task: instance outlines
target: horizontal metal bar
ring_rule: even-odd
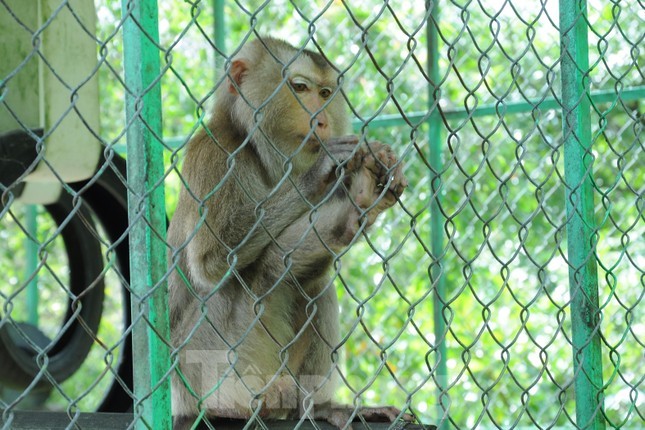
[[[458,119],[497,115],[502,114],[513,114],[530,112],[536,109],[543,111],[561,108],[561,103],[553,97],[542,100],[535,100],[520,102],[501,102],[481,105],[470,111],[463,108],[455,109],[446,109],[441,112],[446,119]],[[645,85],[622,90],[619,94],[612,90],[592,92],[591,101],[595,104],[614,102],[618,99],[627,102],[645,99]],[[409,123],[417,125],[430,119],[428,112],[412,112],[404,119],[400,114],[379,116],[369,121],[369,127],[374,128],[379,128],[399,126]],[[170,148],[175,149],[181,147],[187,140],[187,136],[176,136],[164,139],[165,144]],[[364,122],[356,119],[352,124],[355,131],[363,126]],[[118,153],[125,153],[125,145],[119,144],[113,146]]]
[[[557,109],[561,109],[561,102],[552,97],[541,100],[537,99],[527,101],[507,102],[501,101],[496,103],[480,105],[470,111],[464,108],[448,109],[441,110],[443,115],[446,119],[458,119],[479,117],[530,112],[536,109],[543,111]],[[612,90],[592,92],[591,100],[594,104],[614,102],[618,99],[626,102],[645,99],[645,85],[622,90],[619,94]],[[400,114],[392,115],[383,115],[369,121],[370,127],[387,127],[403,125],[407,123],[418,124],[429,119],[429,112],[413,112],[406,115],[405,120]],[[362,127],[363,121],[353,121],[354,128]]]

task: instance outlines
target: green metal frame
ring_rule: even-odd
[[[25,266],[25,279],[29,279],[26,298],[28,314],[28,322],[37,327],[39,322],[38,308],[39,304],[38,279],[39,266],[40,262],[38,248],[37,205],[26,205],[24,209],[25,215],[25,225],[27,233],[24,242],[27,260]]]
[[[131,286],[131,301],[134,374],[134,413],[137,429],[151,428],[157,430],[172,429],[170,393],[170,335],[167,299],[165,234],[166,230],[162,128],[161,116],[160,63],[158,44],[158,13],[156,0],[122,0],[123,19],[125,80],[128,90],[126,94],[128,202]]]
[[[595,255],[596,232],[594,218],[594,193],[592,175],[593,164],[589,89],[590,79],[587,75],[589,68],[587,9],[586,0],[560,0],[561,65],[564,160],[566,195],[569,284],[571,300],[572,339],[576,404],[576,420],[579,427],[591,429],[605,429],[603,410],[603,384],[601,355],[600,322],[597,263]]]
[[[590,104],[620,100],[624,102],[645,99],[645,86],[621,90],[590,92],[587,0],[560,0],[561,70],[562,93],[561,100],[555,98],[486,104],[473,109],[439,109],[439,48],[438,44],[439,0],[425,2],[431,10],[427,28],[428,51],[429,103],[427,112],[410,112],[404,119],[399,115],[384,115],[370,121],[370,127],[390,127],[427,122],[429,126],[431,193],[430,201],[431,247],[434,260],[430,268],[430,286],[434,292],[434,331],[437,359],[434,380],[437,387],[437,409],[443,419],[438,428],[448,428],[448,388],[445,307],[446,284],[442,264],[445,241],[443,229],[445,220],[440,211],[443,164],[441,158],[444,149],[442,118],[451,119],[513,114],[537,110],[562,109],[567,222],[566,226],[571,300],[570,307],[577,423],[579,428],[604,429],[602,357],[597,263],[595,253],[597,232],[594,220],[593,166]],[[135,415],[136,428],[171,429],[170,377],[171,371],[166,276],[165,216],[161,94],[159,82],[161,72],[158,43],[157,0],[122,0],[125,62],[128,167],[132,309],[133,333]],[[214,32],[215,46],[226,52],[225,0],[212,0],[215,17]],[[38,300],[37,281],[35,277],[29,283],[27,298],[30,324],[38,324]],[[39,262],[37,244],[28,237],[25,242],[28,259],[26,273],[31,278]],[[27,229],[34,238],[37,232],[36,210],[34,206],[26,206]],[[166,139],[166,146],[178,147],[186,142],[184,137]],[[364,124],[355,122],[356,129]]]
[[[431,227],[431,248],[433,259],[430,269],[431,288],[433,289],[433,312],[435,347],[438,359],[434,371],[434,381],[436,385],[436,398],[437,415],[442,417],[437,429],[443,430],[448,428],[448,418],[449,405],[447,365],[446,322],[444,317],[446,286],[442,257],[444,253],[444,240],[443,227],[445,220],[440,209],[440,198],[442,186],[441,174],[443,170],[443,163],[441,157],[444,147],[442,137],[442,119],[439,107],[440,94],[439,83],[440,79],[439,60],[439,36],[437,26],[439,19],[439,11],[438,0],[427,2],[427,9],[431,8],[427,29],[428,69],[428,75],[431,81],[428,89],[429,95],[429,110],[430,114],[428,118],[429,130],[428,136],[430,153],[428,157],[431,169],[430,217]]]
[[[594,195],[592,177],[590,102],[614,101],[618,97],[626,101],[645,98],[645,86],[622,91],[590,93],[587,73],[589,69],[586,6],[586,0],[560,0],[562,101],[554,99],[484,105],[473,111],[461,109],[439,111],[438,23],[439,13],[438,1],[427,2],[426,7],[432,8],[427,30],[429,59],[428,74],[431,80],[428,112],[411,113],[405,120],[399,116],[382,116],[370,122],[371,127],[388,127],[416,121],[429,123],[431,182],[431,247],[435,260],[430,269],[434,300],[435,337],[438,359],[435,375],[438,406],[442,415],[447,413],[446,323],[443,316],[446,285],[440,258],[444,252],[443,219],[440,211],[442,136],[442,117],[469,117],[508,114],[535,110],[562,109],[567,210],[567,227],[574,370],[576,401],[576,420],[581,428],[604,429],[601,348],[599,331],[598,278],[595,254]],[[169,374],[171,370],[167,341],[169,336],[165,281],[165,227],[161,125],[160,72],[156,0],[122,0],[125,19],[124,33],[127,98],[128,141],[127,146],[130,193],[130,239],[133,300],[132,305],[135,366],[135,416],[141,417],[137,428],[167,429],[171,427]],[[219,49],[225,50],[224,0],[213,0],[215,15],[215,42]],[[176,146],[185,142],[184,137],[167,140],[166,145]],[[449,424],[445,419],[441,429]]]

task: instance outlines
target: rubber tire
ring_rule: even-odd
[[[14,388],[25,388],[31,383],[45,365],[49,375],[59,384],[71,376],[81,366],[94,342],[92,335],[87,332],[96,333],[101,319],[104,297],[104,285],[102,277],[103,263],[100,245],[92,234],[95,228],[90,211],[82,203],[73,217],[68,216],[74,209],[72,196],[63,192],[56,203],[44,206],[46,210],[61,229],[61,234],[68,258],[69,270],[69,289],[72,295],[81,298],[75,302],[69,299],[67,311],[61,328],[67,326],[63,332],[58,334],[56,340],[45,345],[42,337],[34,338],[33,342],[40,347],[46,346],[47,363],[38,364],[38,349],[33,348],[20,333],[34,332],[25,328],[26,324],[4,324],[0,329],[0,381]],[[80,310],[75,318],[76,306],[80,302]],[[42,377],[40,386],[49,382]]]
[[[77,280],[83,272],[93,280],[103,271],[103,261],[99,243],[90,231],[94,230],[94,222],[87,209],[88,206],[105,231],[113,247],[122,282],[123,306],[122,310],[124,327],[130,327],[129,264],[127,198],[127,189],[122,179],[126,177],[126,160],[114,154],[110,159],[111,166],[85,181],[68,184],[74,190],[82,193],[83,204],[80,210],[89,224],[80,226],[81,217],[73,217],[63,231],[70,267],[70,279],[80,283],[79,289],[91,283]],[[34,349],[20,337],[16,338],[15,330],[6,323],[0,327],[0,382],[23,390],[31,383],[39,370],[34,358]],[[0,183],[19,191],[22,184],[14,183],[37,157],[33,136],[24,131],[14,131],[0,136]],[[86,357],[92,342],[80,344],[80,340],[92,340],[85,330],[78,332],[70,327],[48,353],[49,361],[47,367],[56,381],[60,382],[75,372]],[[126,330],[127,335],[122,344],[122,349],[116,371],[117,375],[97,410],[103,412],[124,412],[132,409],[131,395],[133,383],[131,334]],[[92,297],[83,297],[84,318],[91,323],[92,332],[96,332],[102,313],[104,288],[102,279],[92,287]],[[56,220],[64,219],[73,206],[70,195],[63,192],[59,201],[45,207]],[[30,338],[40,347],[44,347],[51,342],[35,327],[21,324],[21,329],[30,332]],[[83,240],[83,252],[74,252],[80,248],[75,240]],[[96,172],[107,162],[102,155]],[[42,130],[32,130],[33,135],[42,136]],[[74,313],[70,307],[67,317]],[[79,266],[76,261],[85,261]],[[46,382],[39,387],[48,386]]]
[[[130,328],[131,322],[129,285],[130,277],[129,261],[128,224],[127,188],[122,181],[127,175],[126,161],[115,153],[110,160],[111,167],[106,168],[99,176],[92,177],[90,185],[90,180],[68,184],[76,191],[83,191],[83,198],[85,202],[91,209],[108,236],[109,241],[113,244],[119,271],[122,279],[123,309],[123,320],[125,328]],[[132,400],[131,395],[133,384],[132,347],[130,331],[126,331],[128,336],[123,340],[121,355],[117,370],[118,380],[115,380],[98,409],[99,412],[124,412],[132,409]],[[106,159],[102,155],[99,163],[99,170],[106,163]]]

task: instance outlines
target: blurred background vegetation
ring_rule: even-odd
[[[180,184],[176,172],[181,167],[182,147],[198,126],[226,60],[244,42],[250,30],[283,38],[296,45],[303,45],[310,35],[343,72],[356,132],[390,144],[404,157],[410,187],[397,205],[341,259],[336,284],[340,294],[346,386],[337,393],[340,401],[409,406],[430,424],[447,414],[457,427],[567,426],[574,415],[571,354],[565,199],[561,111],[547,104],[560,93],[558,4],[514,1],[440,2],[439,41],[441,140],[442,171],[433,172],[426,161],[430,155],[428,121],[432,102],[427,74],[427,14],[418,2],[392,1],[231,1],[225,3],[226,45],[221,56],[213,47],[214,18],[210,2],[159,1],[163,75],[161,80],[164,136],[168,142],[166,191],[168,214],[172,217]],[[622,102],[619,93],[644,84],[643,7],[639,1],[603,2],[589,1],[591,91],[612,94],[606,101],[592,104],[594,175],[598,232],[596,257],[599,264],[606,416],[614,427],[644,422],[645,410],[643,373],[645,268],[643,204],[645,152],[642,139],[643,101]],[[120,2],[97,1],[102,136],[109,151],[124,149],[124,94]],[[95,347],[85,367],[51,396],[47,407],[66,409],[72,402],[85,411],[100,401],[102,388],[93,384],[111,378],[105,367],[106,352],[121,340],[120,312],[107,312],[99,334],[103,344]],[[440,408],[436,388],[438,354],[433,321],[433,264],[439,264],[446,284],[443,313],[447,326],[447,395],[441,400],[448,412]],[[0,271],[16,286],[25,260],[18,228],[9,226],[0,232],[3,243]],[[441,255],[432,255],[430,241],[431,178],[439,176],[444,245]],[[40,290],[50,309],[66,298],[63,291],[49,291],[47,276],[39,277]],[[106,291],[112,310],[121,306],[119,287]],[[51,258],[51,272],[64,275],[65,259]],[[38,225],[42,240],[52,233],[52,225],[45,220]],[[512,108],[516,102],[531,102],[532,108],[515,113]],[[385,115],[395,119],[386,126],[374,120]],[[43,326],[56,314],[42,315]]]

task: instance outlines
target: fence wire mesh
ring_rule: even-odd
[[[186,177],[181,171],[187,142],[206,126],[217,87],[227,84],[222,74],[242,48],[261,34],[285,39],[295,46],[322,51],[343,74],[343,92],[355,135],[389,144],[402,161],[409,186],[398,201],[334,261],[331,272],[339,303],[340,338],[332,348],[341,382],[333,393],[335,401],[351,405],[390,405],[413,414],[419,422],[450,428],[590,427],[593,423],[613,428],[641,428],[645,423],[645,377],[641,367],[645,353],[645,263],[643,101],[645,95],[643,50],[645,7],[639,0],[599,2],[444,1],[422,5],[403,1],[213,1],[159,1],[159,39],[136,18],[137,1],[40,0],[36,3],[0,0],[0,175],[1,181],[0,398],[3,428],[15,428],[22,410],[66,411],[70,428],[80,425],[80,412],[134,412],[131,426],[156,428],[144,408],[177,374],[185,345],[174,343],[158,329],[146,332],[158,346],[133,361],[132,338],[150,327],[148,301],[162,294],[173,267],[157,279],[130,269],[130,249],[145,254],[150,242],[127,243],[136,223],[148,225],[150,241],[165,240],[165,229],[134,209],[164,184],[167,216],[172,220]],[[164,170],[146,178],[148,189],[134,190],[126,168],[126,137],[136,126],[163,150]],[[125,75],[123,34],[129,20],[151,55],[161,58],[161,68],[139,93]],[[152,388],[133,387],[133,376],[165,353],[172,363]],[[567,112],[561,67],[571,59],[583,93]],[[591,335],[579,345],[572,334],[572,303],[578,298],[595,312],[582,316]],[[155,102],[142,98],[155,88],[161,89],[160,134],[144,112]],[[567,145],[581,148],[582,180],[571,183]],[[576,415],[576,402],[587,394],[600,408]],[[562,25],[569,4],[586,11],[575,15],[576,28]],[[195,309],[202,322],[186,329],[191,334],[207,323],[207,302]],[[571,235],[570,225],[580,217],[588,236]],[[598,355],[594,376],[577,363]],[[575,115],[577,127],[589,126],[589,143],[569,123]],[[180,252],[176,244],[164,242],[163,254]],[[588,39],[574,54],[562,47]],[[133,110],[126,115],[125,99],[131,97]],[[586,381],[588,393],[575,384]],[[577,261],[571,254],[587,250]]]

